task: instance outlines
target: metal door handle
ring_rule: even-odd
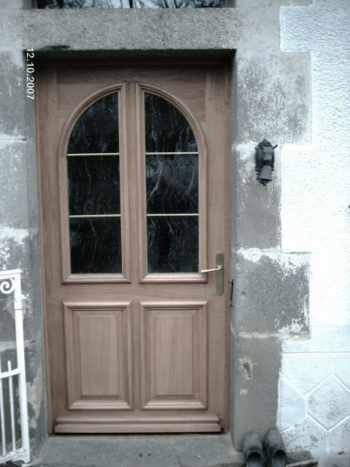
[[[204,269],[199,272],[206,274],[204,273],[216,272],[216,291],[217,295],[223,295],[224,291],[224,255],[221,253],[217,253],[216,256],[216,267],[214,268]]]
[[[218,265],[214,268],[206,269],[204,269],[199,272],[204,273],[215,272],[220,270],[224,267],[222,265]]]

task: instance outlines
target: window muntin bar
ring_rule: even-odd
[[[147,217],[195,217],[200,215],[197,213],[153,213],[149,214],[148,212]]]
[[[67,153],[67,157],[76,157],[93,156],[118,156],[121,154],[116,152],[117,153]]]
[[[159,155],[194,155],[198,155],[198,152],[191,151],[185,152],[179,151],[177,152],[145,152],[146,156]]]
[[[90,214],[86,215],[69,215],[69,218],[72,219],[79,219],[100,218],[106,218],[121,217],[121,215],[119,214]]]

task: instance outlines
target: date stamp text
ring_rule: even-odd
[[[34,58],[35,56],[34,49],[32,48],[26,50],[26,85],[27,97],[30,99],[34,100],[35,96],[35,86],[34,88],[35,81],[34,70],[35,72],[34,63]]]

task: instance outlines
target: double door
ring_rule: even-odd
[[[229,76],[225,64],[158,65],[151,66],[54,65],[48,64],[40,70],[38,81],[39,180],[41,207],[41,235],[43,266],[49,412],[49,429],[56,432],[161,432],[220,431],[228,426],[228,366],[230,206],[229,133]]]

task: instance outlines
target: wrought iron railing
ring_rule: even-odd
[[[13,295],[13,304],[15,324],[16,346],[16,359],[17,363],[13,369],[10,360],[8,360],[6,369],[1,368],[1,359],[2,355],[0,355],[0,427],[1,435],[0,464],[4,464],[10,460],[16,461],[18,460],[28,463],[30,460],[30,454],[28,420],[24,347],[23,324],[23,316],[21,282],[21,270],[10,270],[8,271],[0,271],[0,294],[9,295]],[[18,422],[16,416],[18,409],[20,417],[19,416],[20,427],[18,427]],[[8,397],[5,397],[5,384],[7,391]],[[0,327],[2,318],[0,314]]]

